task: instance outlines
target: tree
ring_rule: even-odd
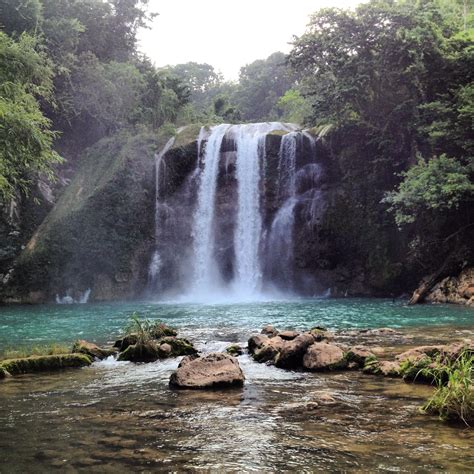
[[[299,124],[305,124],[311,114],[311,105],[302,95],[299,90],[292,88],[285,92],[285,94],[277,101],[276,106],[279,115],[283,121]]]
[[[391,205],[390,210],[394,213],[397,224],[401,225],[415,222],[418,216],[429,212],[432,218],[436,214],[457,210],[462,203],[474,202],[474,184],[470,178],[470,174],[474,173],[474,161],[470,167],[464,166],[456,160],[442,155],[426,161],[420,158],[417,164],[404,173],[402,181],[396,190],[389,193],[384,201]]]
[[[51,123],[41,112],[38,100],[50,100],[52,91],[52,71],[49,63],[45,56],[35,50],[36,42],[33,38],[25,34],[16,42],[0,31],[0,200],[4,205],[19,192],[27,193],[32,179],[42,173],[52,177],[54,163],[60,162],[60,157],[52,149],[55,134],[50,130]]]
[[[272,119],[275,114],[273,110],[277,102],[284,93],[293,86],[294,80],[290,71],[286,63],[286,57],[282,52],[277,52],[270,55],[266,60],[258,60],[241,68],[238,87],[232,98],[238,108],[241,112],[244,120],[253,121]]]
[[[205,63],[201,64],[194,62],[187,62],[189,63],[179,64],[170,68],[171,72],[179,78],[185,84],[189,87],[190,93],[190,101],[196,106],[197,110],[203,111],[209,107],[217,94],[218,96],[223,80],[222,75],[214,70],[213,66]]]
[[[406,268],[411,277],[419,272],[435,271],[440,261],[460,262],[471,258],[467,249],[474,218],[472,203],[472,142],[474,49],[472,31],[463,32],[463,14],[454,0],[403,1],[373,0],[353,10],[324,9],[313,15],[305,34],[296,39],[288,60],[299,75],[299,90],[312,106],[310,121],[317,126],[332,125],[325,139],[331,148],[334,166],[341,177],[340,192],[325,224],[325,233],[351,247],[346,260],[358,259],[365,262],[367,273],[392,273],[391,265],[406,259],[398,268]],[[346,218],[342,229],[337,226],[342,210]],[[403,226],[403,234],[397,234],[395,223]]]

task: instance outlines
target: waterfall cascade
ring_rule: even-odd
[[[297,130],[294,124],[268,123],[236,125],[222,124],[208,129],[202,126],[197,142],[197,162],[188,178],[182,181],[180,195],[166,197],[160,186],[167,168],[166,154],[173,145],[171,140],[158,156],[156,163],[156,247],[151,259],[149,270],[150,280],[155,282],[161,278],[161,267],[169,265],[176,267],[174,289],[189,300],[215,300],[224,295],[230,299],[245,300],[256,299],[268,290],[292,291],[294,276],[294,229],[297,215],[310,222],[317,213],[314,208],[318,206],[318,185],[321,175],[321,166],[316,162],[315,137],[307,132]],[[166,231],[166,222],[160,217],[164,210],[177,213],[181,223],[173,232]],[[272,150],[270,142],[277,143],[279,148]],[[178,212],[172,209],[177,203],[181,206]],[[161,255],[166,255],[166,265]]]
[[[160,152],[155,156],[155,243],[160,242],[161,236],[161,231],[164,225],[163,219],[161,217],[163,209],[160,192],[161,192],[163,182],[166,180],[166,164],[163,158],[175,142],[175,137],[171,137]],[[158,246],[155,244],[155,248],[150,263],[148,273],[148,283],[149,289],[153,290],[156,289],[159,279],[160,271],[162,267],[162,260],[159,251]]]
[[[215,240],[214,224],[215,212],[215,200],[220,153],[222,142],[229,125],[221,124],[214,128],[207,142],[204,153],[203,166],[201,173],[197,199],[197,206],[194,216],[192,230],[194,245],[193,265],[194,277],[192,285],[193,293],[208,292],[220,285],[214,256]],[[200,154],[201,140],[198,140],[198,152]]]

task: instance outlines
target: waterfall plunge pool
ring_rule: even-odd
[[[109,359],[87,368],[51,374],[18,376],[0,383],[0,472],[110,472],[120,470],[147,472],[163,471],[262,472],[289,471],[437,471],[441,470],[470,471],[474,465],[474,435],[472,430],[449,426],[432,417],[420,414],[418,409],[431,392],[430,387],[351,372],[312,374],[285,371],[256,363],[245,355],[238,359],[247,378],[244,389],[221,392],[170,391],[167,380],[179,361],[171,360],[147,364],[118,363]],[[449,306],[407,306],[401,301],[366,299],[301,300],[245,304],[201,305],[150,302],[76,305],[16,306],[0,308],[0,348],[36,345],[55,341],[66,343],[82,338],[101,343],[114,341],[133,312],[174,325],[203,351],[222,350],[231,342],[245,342],[249,335],[269,323],[279,328],[305,329],[318,324],[334,329],[380,327],[391,327],[421,343],[474,336],[474,311],[468,308]],[[310,410],[304,407],[321,394],[329,392],[337,404]]]

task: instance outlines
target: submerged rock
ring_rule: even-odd
[[[77,353],[79,354],[67,354],[40,356],[34,356],[23,358],[10,359],[0,362],[0,369],[2,369],[11,375],[17,375],[21,374],[60,370],[65,368],[80,367],[88,366],[92,363],[92,359],[87,355]]]
[[[347,367],[347,362],[342,349],[335,345],[324,342],[316,342],[310,346],[303,358],[303,367],[308,370],[317,371],[340,369]]]
[[[99,359],[104,359],[112,355],[116,354],[117,351],[115,349],[111,349],[101,348],[94,344],[84,340],[79,340],[74,343],[72,350],[73,353],[80,353],[85,354],[92,358]]]
[[[169,383],[171,388],[184,389],[209,389],[238,387],[243,385],[245,378],[243,373],[236,358],[224,353],[211,353],[201,357],[193,356],[185,357],[179,365],[177,370],[172,374]]]

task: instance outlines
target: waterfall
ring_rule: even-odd
[[[301,132],[290,132],[283,136],[281,142],[279,153],[279,165],[278,169],[279,173],[278,192],[279,199],[284,199],[286,197],[294,197],[296,190],[296,157],[298,148],[302,141],[302,136]]]
[[[292,269],[293,263],[293,239],[294,217],[294,209],[298,201],[296,197],[290,197],[277,212],[271,226],[270,232],[267,244],[267,267],[268,275],[273,284],[275,284],[288,290],[292,288],[293,284],[293,273]]]
[[[273,130],[289,130],[288,126],[281,123],[272,123],[252,124],[236,126],[236,144],[237,148],[236,173],[238,184],[238,206],[237,219],[234,238],[235,263],[234,290],[243,297],[248,297],[256,294],[261,290],[262,276],[262,268],[260,256],[260,248],[262,233],[262,218],[260,208],[260,201],[261,161],[265,160],[264,152],[266,135]]]
[[[197,206],[193,219],[192,234],[194,243],[193,248],[194,253],[193,260],[193,293],[206,292],[212,292],[219,284],[219,280],[214,255],[215,238],[214,227],[215,201],[221,144],[230,125],[222,124],[212,128],[205,148],[197,198]]]
[[[197,158],[188,154],[183,158],[163,159],[174,142],[170,141],[156,158],[156,190],[155,231],[157,244],[149,265],[149,281],[153,283],[152,290],[173,295],[173,290],[181,301],[241,301],[265,298],[265,291],[280,290],[284,293],[296,289],[301,273],[295,266],[295,223],[308,222],[307,235],[314,236],[312,230],[318,224],[322,207],[321,180],[325,170],[314,159],[316,150],[314,137],[293,125],[274,122],[266,123],[234,125],[224,124],[211,127],[201,127],[197,140]],[[298,230],[298,240],[305,237]],[[165,188],[169,179],[173,186]],[[187,170],[185,175],[182,171],[184,166]]]
[[[294,236],[295,208],[298,203],[303,202],[307,210],[305,216],[313,224],[317,211],[314,207],[318,201],[308,199],[307,193],[300,194],[305,185],[312,190],[320,176],[320,166],[314,163],[310,163],[297,170],[296,155],[303,153],[304,137],[309,143],[311,158],[315,153],[315,141],[312,135],[306,132],[294,131],[283,136],[280,144],[278,172],[278,198],[282,203],[272,222],[266,245],[266,271],[272,283],[289,291],[293,285]]]
[[[155,289],[158,281],[161,268],[161,258],[158,247],[160,239],[160,235],[162,224],[160,216],[161,214],[160,202],[162,186],[166,180],[166,164],[163,158],[173,145],[175,141],[175,137],[171,137],[159,153],[155,157],[155,248],[149,265],[148,276],[148,289]]]

